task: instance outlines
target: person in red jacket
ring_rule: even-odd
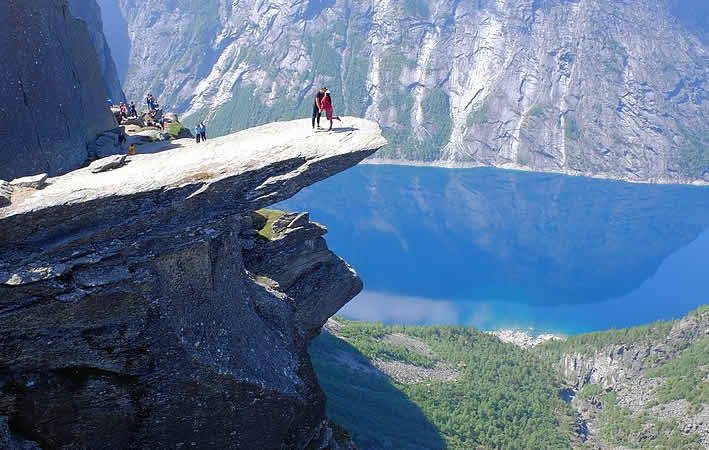
[[[333,117],[333,109],[330,91],[326,88],[325,95],[322,100],[321,105],[320,112],[325,111],[327,120],[331,123],[330,124],[328,131],[331,131],[333,127],[333,119],[341,122],[341,119],[337,116]]]

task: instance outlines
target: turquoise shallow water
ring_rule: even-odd
[[[679,317],[709,300],[709,189],[700,187],[641,185],[613,181],[489,169],[447,169],[397,166],[362,165],[308,188],[279,207],[311,213],[311,219],[327,225],[329,246],[354,266],[365,282],[365,291],[339,313],[345,317],[390,323],[472,325],[484,329],[516,327],[570,334],[633,325]]]

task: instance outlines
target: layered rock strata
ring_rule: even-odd
[[[184,143],[171,151],[130,157],[124,166],[96,175],[86,168],[49,180],[43,189],[14,192],[9,206],[0,209],[0,415],[6,417],[13,439],[35,441],[45,448],[278,448],[333,447],[325,416],[325,398],[317,383],[307,351],[309,340],[328,318],[361,289],[361,281],[346,263],[327,250],[320,227],[303,216],[279,225],[270,242],[257,233],[262,224],[254,219],[253,211],[290,197],[304,187],[349,168],[385,145],[377,124],[349,118],[354,127],[340,133],[312,134],[307,121],[277,123],[210,140],[205,144]]]

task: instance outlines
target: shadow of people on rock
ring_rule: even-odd
[[[438,430],[414,403],[391,383],[389,377],[378,369],[352,345],[324,331],[312,343],[310,349],[311,358],[321,386],[327,397],[327,411],[329,418],[352,433],[353,439],[360,448],[373,449],[444,449],[446,445]]]
[[[355,131],[359,130],[358,128],[354,127],[342,127],[340,128],[333,128],[332,132],[337,133],[342,133]]]

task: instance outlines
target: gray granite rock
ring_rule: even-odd
[[[8,182],[4,180],[0,180],[0,207],[3,207],[9,205],[11,201],[12,190],[12,186]]]
[[[104,172],[122,167],[125,163],[127,155],[115,155],[107,157],[94,161],[88,167],[91,172],[95,174]]]
[[[26,177],[17,178],[11,181],[10,185],[14,187],[27,187],[31,188],[38,189],[44,186],[48,177],[49,176],[45,173]]]
[[[0,42],[0,115],[3,131],[3,144],[0,150],[0,178],[10,179],[45,172],[52,176],[70,171],[83,165],[88,156],[87,145],[104,130],[114,128],[116,124],[106,105],[107,94],[94,48],[85,23],[69,15],[66,0],[5,0],[0,3],[0,25],[3,31],[3,38]]]
[[[325,247],[322,227],[300,219],[297,228],[286,228],[277,242],[259,243],[252,212],[290,197],[303,188],[353,166],[386,144],[376,124],[352,118],[358,130],[314,136],[307,120],[272,124],[197,144],[190,140],[162,153],[136,155],[122,169],[94,175],[87,167],[56,178],[45,189],[31,192],[0,212],[0,385],[13,387],[0,390],[0,415],[21,426],[9,431],[52,448],[148,448],[301,449],[327,441],[325,402],[307,352],[310,339],[327,319],[362,288],[357,274]],[[283,284],[267,282],[269,275]]]
[[[103,23],[99,6],[95,0],[69,0],[70,13],[74,16],[82,20],[86,23],[98,60],[99,65],[102,73],[107,93],[115,104],[127,101],[123,92],[114,60],[108,43],[103,32]]]

